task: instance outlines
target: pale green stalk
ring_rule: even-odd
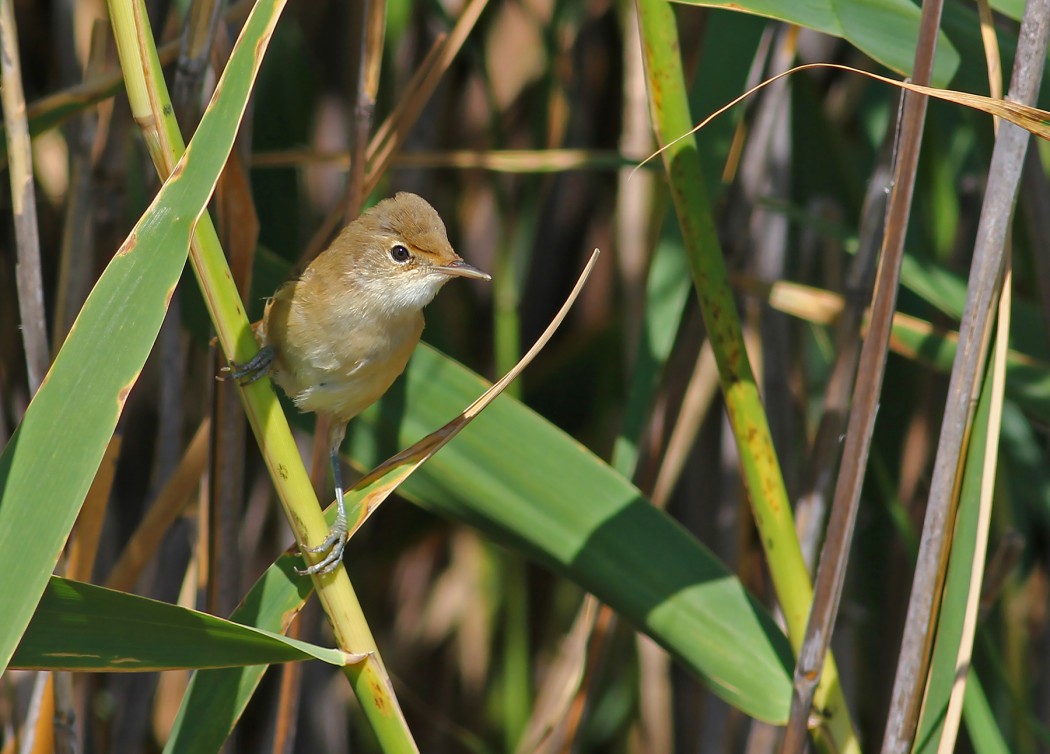
[[[312,579],[341,649],[361,659],[344,670],[385,752],[417,751],[395,696],[371,633],[345,570],[341,565],[332,572]],[[170,101],[143,3],[110,0],[109,9],[133,115],[141,129],[160,177],[168,177],[185,150]],[[241,389],[246,413],[298,544],[317,545],[327,536],[328,528],[282,410],[272,390],[263,381]],[[189,257],[224,353],[232,360],[242,363],[250,360],[257,347],[210,217],[205,211],[196,227]],[[247,23],[269,24],[264,40],[268,39],[284,5],[284,0],[260,0]],[[260,43],[255,56],[261,56],[266,46]]]
[[[694,136],[678,140],[694,126],[689,109],[673,7],[664,0],[637,0],[652,120],[658,145],[668,147],[661,153],[669,179],[669,187],[678,217],[695,287],[717,363],[728,416],[739,449],[741,470],[777,597],[785,619],[788,637],[796,657],[802,643],[812,600],[812,587],[795,531],[792,511],[770,434],[768,423],[745,347],[741,326],[707,196]],[[814,700],[814,708],[827,712],[813,734],[824,751],[840,752],[860,751],[833,661],[829,654]]]

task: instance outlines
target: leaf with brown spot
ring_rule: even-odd
[[[11,667],[27,669],[114,672],[140,672],[146,670],[229,667],[317,659],[336,666],[345,665],[347,657],[340,650],[321,647],[182,607],[75,581],[52,577],[31,623],[11,662]]]
[[[691,137],[716,118],[761,89],[780,79],[805,70],[823,68],[841,70],[857,74],[903,89],[967,107],[1010,122],[1045,140],[1050,140],[1050,112],[1038,108],[1007,100],[969,93],[914,84],[906,81],[899,81],[871,72],[835,63],[811,63],[797,66],[768,78],[706,117],[698,124],[649,155],[634,168],[631,175],[652,160],[684,139]]]
[[[193,142],[193,159],[185,158],[177,175],[168,180],[99,279],[54,361],[47,380],[37,392],[0,458],[0,574],[20,587],[5,604],[5,619],[0,626],[0,673],[7,665],[45,587],[117,423],[128,391],[134,384],[153,345],[163,319],[170,290],[175,286],[185,265],[191,232],[210,196],[228,154],[253,85],[258,66],[250,44],[235,52],[223,74],[226,85],[201,123]],[[242,30],[242,39],[258,40],[271,31],[283,2],[270,0],[258,3]]]

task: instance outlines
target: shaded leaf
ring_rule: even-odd
[[[319,647],[258,628],[242,625],[201,612],[85,583],[52,577],[27,630],[11,661],[11,667],[32,669],[113,672],[131,672],[193,668],[214,668],[316,659],[335,665],[346,665],[347,656],[339,650]]]

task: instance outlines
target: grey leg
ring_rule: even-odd
[[[340,440],[333,445],[330,455],[337,507],[337,517],[328,536],[321,544],[315,547],[304,547],[300,549],[313,553],[325,553],[323,559],[305,569],[296,569],[300,575],[307,575],[328,573],[335,569],[341,561],[349,537],[347,513],[345,505],[339,448],[345,429],[345,425],[337,432],[333,431],[333,439],[336,434]]]

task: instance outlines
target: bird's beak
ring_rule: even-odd
[[[440,266],[433,268],[437,271],[450,276],[455,276],[485,280],[491,280],[491,275],[482,271],[460,259],[446,265]]]

